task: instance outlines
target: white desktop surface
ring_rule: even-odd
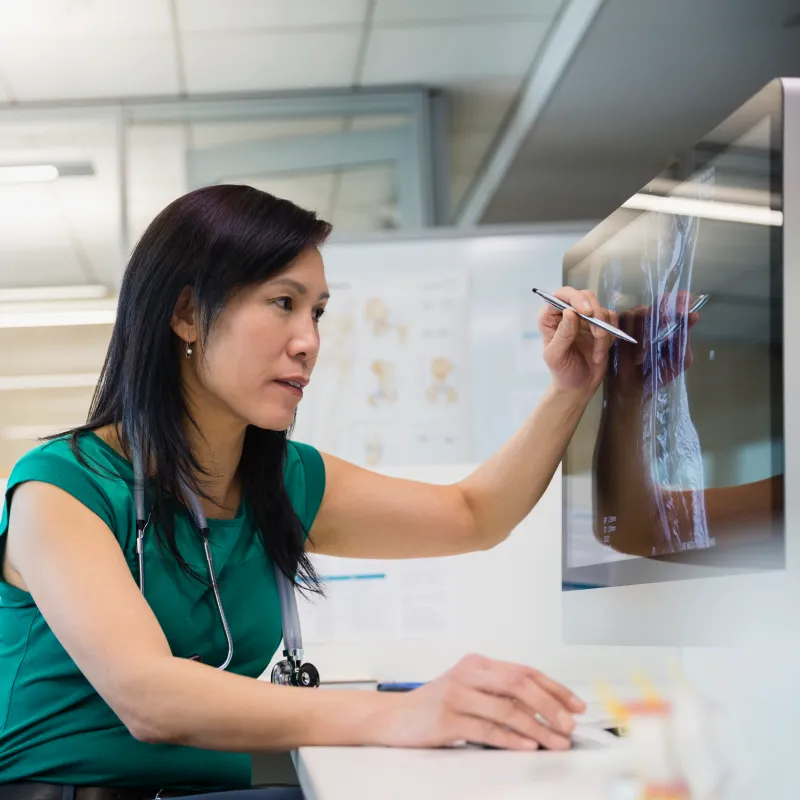
[[[397,800],[447,800],[452,797],[461,800],[532,800],[608,800],[615,795],[613,785],[619,773],[618,749],[576,749],[564,752],[541,751],[528,753],[467,748],[420,750],[385,748],[358,748],[306,747],[299,750],[294,761],[306,800]]]

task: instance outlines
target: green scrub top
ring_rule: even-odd
[[[0,782],[32,781],[95,786],[145,787],[197,791],[249,787],[251,780],[250,755],[138,742],[78,669],[43,618],[31,595],[0,580]],[[248,505],[245,501],[232,520],[209,520],[210,542],[221,595],[235,649],[228,671],[256,678],[265,671],[281,640],[281,614],[273,565],[257,535]],[[54,484],[75,497],[104,521],[117,538],[133,577],[138,580],[132,464],[92,432],[79,437],[81,451],[92,470],[79,463],[66,437],[37,446],[17,463],[8,482],[0,527],[0,557],[4,549],[13,488],[30,479]],[[212,590],[180,570],[174,559],[149,528],[145,538],[146,597],[177,658],[199,654],[206,665],[221,665],[227,656],[227,645]],[[325,477],[322,457],[310,446],[289,442],[284,481],[290,500],[306,530],[310,530],[324,493]],[[180,552],[201,577],[208,575],[202,541],[185,510],[176,506],[175,531]]]

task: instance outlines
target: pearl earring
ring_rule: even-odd
[[[187,359],[192,357],[193,350],[191,342],[186,341],[186,349],[185,353]]]

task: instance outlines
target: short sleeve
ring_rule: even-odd
[[[285,484],[292,504],[301,521],[306,532],[311,529],[324,496],[326,480],[324,462],[318,450],[308,445],[289,441],[285,474]]]
[[[20,460],[13,469],[6,486],[2,517],[0,519],[0,536],[4,535],[8,529],[11,501],[14,490],[24,482],[37,481],[52,484],[67,492],[102,519],[110,529],[114,531],[115,521],[112,502],[98,479],[89,467],[81,465],[76,459],[67,440],[55,440],[31,451]]]

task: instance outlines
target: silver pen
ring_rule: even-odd
[[[637,344],[636,340],[621,330],[606,322],[583,314],[579,312],[567,303],[552,295],[544,291],[533,288],[533,292],[540,296],[541,298],[554,307],[562,311],[569,310],[573,311],[578,317],[606,331],[611,334],[632,344]]]
[[[661,344],[673,335],[681,327],[681,319],[672,322],[666,329],[659,332],[655,343]],[[710,299],[710,295],[706,294],[701,294],[689,310],[687,316],[700,310]]]

